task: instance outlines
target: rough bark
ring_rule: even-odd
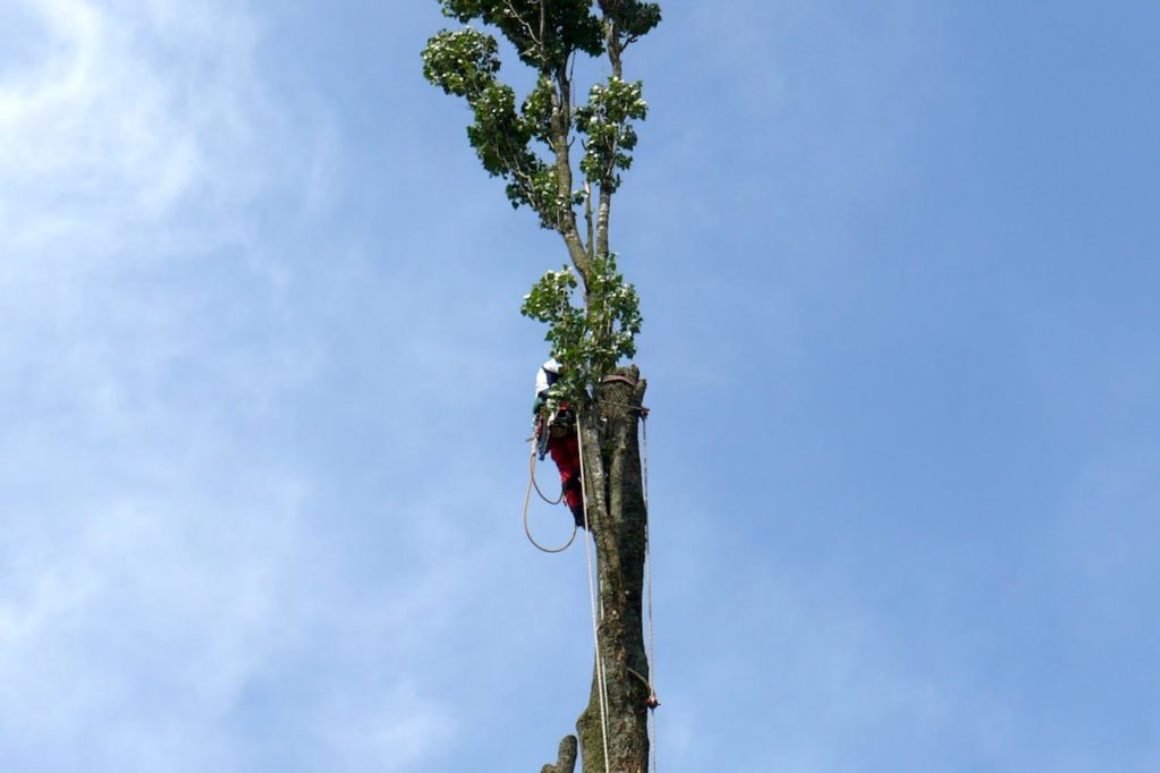
[[[615,773],[647,773],[649,748],[647,729],[649,665],[644,644],[642,613],[643,579],[646,553],[647,515],[644,502],[638,432],[642,401],[646,386],[635,367],[617,369],[616,375],[623,378],[598,385],[592,405],[581,417],[587,512],[596,548],[602,616],[598,627],[600,651],[606,677],[609,769]],[[577,722],[584,773],[605,772],[603,731],[599,701],[599,688],[595,670],[589,704]]]
[[[578,747],[576,736],[568,735],[562,739],[559,747],[557,763],[555,765],[547,764],[542,767],[541,773],[574,773],[577,759]]]
[[[551,121],[551,144],[557,181],[557,195],[561,203],[556,229],[561,234],[571,258],[587,287],[591,263],[577,227],[576,214],[571,204],[573,177],[570,153],[570,138],[572,125],[571,82],[563,68],[553,71],[547,70],[542,73],[552,77],[556,85],[554,109]]]

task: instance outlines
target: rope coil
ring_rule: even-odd
[[[563,497],[563,490],[558,498],[554,501],[548,499],[541,491],[535,478],[536,451],[535,440],[533,437],[532,450],[529,459],[529,482],[525,492],[522,521],[525,534],[530,543],[540,551],[551,554],[560,553],[567,549],[573,542],[579,528],[574,524],[572,534],[565,544],[556,548],[545,547],[538,542],[532,534],[529,526],[528,515],[531,492],[533,487],[544,501],[554,505],[559,503]]]

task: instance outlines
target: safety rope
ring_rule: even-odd
[[[575,524],[571,535],[565,544],[557,548],[549,548],[542,545],[535,539],[530,530],[528,516],[531,493],[533,486],[542,499],[550,504],[558,504],[563,497],[563,493],[553,502],[542,494],[535,479],[536,446],[534,437],[532,443],[532,449],[529,459],[529,482],[525,492],[522,521],[525,534],[533,546],[545,553],[560,553],[569,548],[576,536],[578,528]]]
[[[560,494],[554,499],[549,499],[542,491],[535,476],[535,465],[536,451],[533,447],[530,466],[530,477],[536,492],[545,503],[553,506],[558,504],[564,499],[564,491],[562,485]]]
[[[588,581],[593,628],[596,673],[601,723],[604,760],[606,773],[611,773],[608,746],[608,730],[606,685],[605,674],[599,639],[599,623],[596,603],[598,578],[594,581],[595,573],[593,569],[592,554],[590,540],[586,537],[584,541],[588,576]],[[588,518],[583,446],[583,424],[581,415],[577,411],[576,426],[580,464],[581,500],[584,516],[584,527],[588,535],[592,534]]]
[[[615,403],[637,411],[641,417],[642,431],[642,490],[645,515],[645,556],[647,599],[648,637],[647,661],[649,668],[649,680],[633,668],[627,668],[628,672],[642,682],[649,691],[648,701],[652,759],[651,766],[653,773],[658,771],[657,723],[653,709],[660,705],[652,683],[655,679],[655,642],[650,524],[648,498],[648,453],[647,420],[649,412],[646,407]],[[608,703],[606,673],[600,648],[599,621],[603,616],[603,601],[601,597],[598,612],[599,578],[593,568],[591,543],[586,537],[585,548],[595,653],[595,662],[605,767],[606,773],[611,773],[608,749]],[[578,526],[574,526],[571,537],[561,548],[547,548],[539,544],[531,534],[528,523],[528,507],[533,487],[545,502],[555,505],[563,499],[564,491],[556,500],[551,500],[542,493],[535,478],[536,441],[533,436],[529,465],[529,483],[525,493],[523,512],[523,524],[526,536],[537,549],[547,553],[561,553],[571,545],[578,531]],[[576,420],[577,442],[580,465],[581,500],[585,532],[593,534],[588,519],[586,474],[584,464],[582,420],[577,411]],[[632,383],[626,378],[616,377],[626,383]]]
[[[652,767],[653,773],[658,773],[658,761],[657,721],[653,709],[660,705],[653,684],[655,680],[655,640],[653,614],[653,591],[650,523],[650,514],[648,498],[648,447],[647,424],[648,410],[642,406],[640,410],[642,433],[642,490],[645,515],[645,564],[646,568],[648,632],[649,637],[648,650],[649,679],[646,683],[650,693],[648,700],[649,716],[651,727],[651,735]]]

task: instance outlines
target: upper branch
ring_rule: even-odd
[[[573,206],[573,177],[570,153],[572,122],[571,91],[571,79],[562,66],[554,74],[556,88],[551,125],[550,143],[555,157],[555,170],[558,200],[567,206],[560,206],[556,229],[561,235],[567,247],[571,259],[587,287],[591,272],[590,259],[578,229],[576,215]]]

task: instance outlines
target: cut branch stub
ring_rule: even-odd
[[[541,773],[574,773],[578,754],[578,743],[576,737],[572,735],[567,735],[560,742],[558,753],[558,759],[555,765],[547,764],[542,767]]]

